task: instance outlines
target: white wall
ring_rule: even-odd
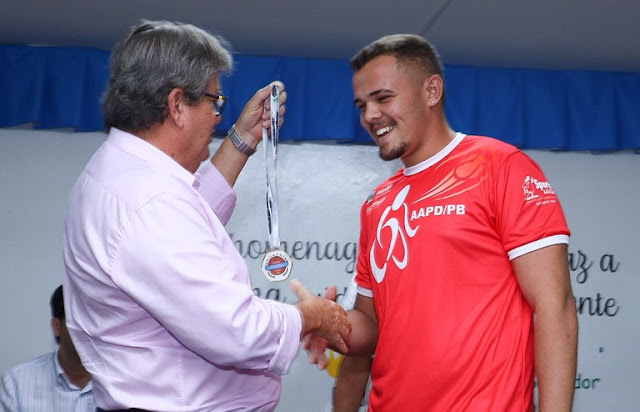
[[[636,217],[640,206],[637,180],[640,175],[640,156],[628,153],[600,155],[530,151],[530,155],[541,165],[561,200],[572,232],[570,250],[574,267],[571,273],[575,296],[586,303],[580,315],[579,365],[580,387],[576,393],[575,411],[627,411],[636,408],[637,374],[640,358],[635,348],[640,338],[640,300],[636,297],[640,288],[640,220]],[[63,131],[4,130],[0,134],[0,323],[3,336],[0,357],[0,371],[55,348],[49,325],[48,298],[62,278],[61,235],[66,199],[78,173],[105,137],[102,133],[75,134]],[[278,166],[282,240],[305,249],[310,241],[324,253],[296,258],[293,275],[318,294],[331,284],[337,284],[342,290],[351,276],[358,229],[359,206],[373,187],[401,166],[396,162],[381,162],[374,147],[306,144],[281,144]],[[267,282],[259,273],[261,257],[253,258],[267,239],[264,200],[264,156],[259,152],[250,161],[237,183],[238,207],[227,229],[247,255],[246,260],[254,276],[253,283],[262,295],[287,301],[294,300],[286,285]],[[285,379],[279,411],[327,411],[333,379],[327,372],[319,372],[309,365],[302,351]],[[600,268],[601,259],[605,263],[614,261],[615,272]],[[591,315],[586,304],[590,299],[593,305]]]
[[[50,321],[49,299],[53,291],[61,282],[63,271],[61,253],[62,226],[67,196],[76,178],[92,153],[103,140],[103,133],[79,134],[47,131],[0,130],[0,329],[2,333],[2,350],[0,354],[0,370],[56,347],[49,325]]]

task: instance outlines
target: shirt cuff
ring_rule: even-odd
[[[552,245],[559,244],[569,244],[569,236],[565,235],[553,235],[524,245],[516,248],[508,252],[508,256],[511,261],[516,258],[532,252]]]
[[[196,183],[193,185],[217,216],[223,225],[226,225],[230,219],[236,204],[236,196],[235,192],[225,179],[209,160],[200,167],[196,173]]]
[[[277,307],[281,312],[283,316],[283,332],[279,341],[277,350],[269,363],[268,370],[273,373],[280,376],[287,373],[298,352],[300,344],[300,337],[302,330],[302,323],[301,314],[295,306],[273,301],[268,301]]]
[[[370,289],[368,289],[358,285],[356,289],[358,294],[368,297],[373,298],[373,291]]]

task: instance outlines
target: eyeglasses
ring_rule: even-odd
[[[210,98],[213,99],[215,108],[216,114],[219,115],[221,114],[225,105],[227,98],[226,96],[205,92],[204,95],[205,96]]]

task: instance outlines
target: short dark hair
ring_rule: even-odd
[[[51,297],[50,300],[51,316],[58,319],[62,320],[65,318],[65,314],[63,296],[63,289],[61,285],[56,288]]]
[[[412,66],[425,71],[429,75],[437,74],[442,75],[443,71],[443,67],[437,51],[433,45],[421,36],[410,34],[396,34],[384,36],[361,49],[350,61],[351,66],[354,71],[358,71],[365,65],[376,57],[384,55],[395,56],[401,66]]]
[[[379,56],[388,55],[396,58],[398,67],[405,69],[412,69],[426,77],[436,74],[444,78],[443,73],[444,72],[443,65],[435,46],[421,36],[410,34],[395,34],[384,36],[361,49],[350,61],[351,68],[356,72],[363,68],[370,61]],[[443,89],[442,100],[442,106],[445,102],[445,92]]]
[[[128,34],[115,45],[110,60],[111,72],[109,82],[102,101],[105,127],[107,131],[112,127],[134,133],[150,129],[154,125],[163,121],[168,114],[167,97],[172,88],[181,88],[188,102],[194,104],[203,98],[208,82],[215,76],[232,69],[232,58],[225,41],[193,25],[176,22],[142,20],[141,23],[131,28]]]

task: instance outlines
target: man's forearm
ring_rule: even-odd
[[[243,153],[237,149],[228,137],[223,140],[215,154],[211,158],[211,162],[225,179],[232,188],[246,163],[249,157],[247,154]]]
[[[535,364],[539,390],[539,410],[543,412],[560,411],[567,412],[571,411],[573,401],[577,359],[577,346],[578,326],[574,302],[571,298],[560,313],[537,313],[535,323]]]
[[[353,328],[348,354],[354,356],[372,356],[376,349],[378,336],[378,329],[377,324],[364,314],[356,309],[348,311],[348,316]]]
[[[333,412],[354,412],[358,411],[365,393],[370,373],[372,359],[368,356],[359,357],[345,356],[341,364],[334,391]]]

